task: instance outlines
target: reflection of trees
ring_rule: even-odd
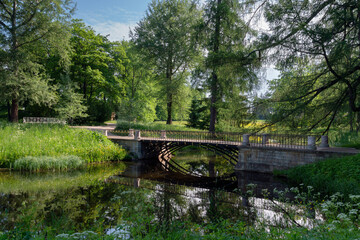
[[[185,215],[185,212],[187,208],[187,201],[184,196],[180,195],[182,193],[175,193],[177,194],[171,193],[170,185],[166,184],[157,185],[158,189],[152,196],[152,203],[154,206],[156,216],[160,224],[165,224],[163,225],[168,226],[171,221],[178,219]]]
[[[229,161],[221,157],[216,155],[213,151],[207,151],[202,148],[193,146],[189,146],[180,150],[176,152],[176,156],[170,161],[175,161],[177,164],[186,169],[190,172],[195,172],[201,175],[205,176],[209,176],[210,170],[214,171],[210,173],[216,173],[217,176],[222,176],[234,171],[233,170],[233,166],[229,163]],[[208,165],[213,163],[213,166]]]
[[[102,231],[117,225],[122,218],[124,214],[131,215],[123,210],[124,205],[131,209],[137,202],[132,199],[139,198],[143,195],[141,191],[136,191],[139,193],[132,193],[135,191],[128,191],[129,187],[115,184],[110,184],[103,182],[101,177],[107,171],[104,169],[100,169],[101,174],[97,172],[91,172],[92,178],[81,176],[74,176],[70,174],[70,178],[66,179],[65,173],[63,182],[66,186],[57,185],[51,190],[51,186],[45,187],[39,187],[37,192],[31,187],[31,191],[25,192],[26,188],[20,193],[20,186],[16,187],[15,193],[4,193],[0,194],[0,232],[13,229],[20,229],[25,232],[44,231],[51,235],[58,234],[62,232],[87,230],[92,229],[96,231]],[[54,181],[48,176],[45,176],[44,184],[50,184]],[[33,182],[37,182],[42,176],[38,176]],[[73,179],[75,187],[70,186],[70,183]],[[100,181],[93,180],[100,177]],[[27,185],[32,182],[26,181]],[[24,236],[15,237],[20,239]],[[14,179],[10,181],[16,182]],[[86,171],[85,175],[89,174]]]

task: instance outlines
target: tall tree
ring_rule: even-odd
[[[266,16],[273,34],[263,38],[269,44],[277,47],[275,52],[280,69],[284,72],[282,79],[288,78],[292,74],[293,87],[286,89],[287,93],[280,94],[277,90],[277,99],[284,104],[281,113],[283,119],[300,113],[312,108],[317,109],[318,116],[309,127],[309,131],[320,124],[326,123],[327,127],[325,131],[329,130],[330,126],[336,121],[337,116],[343,113],[343,108],[359,114],[360,110],[359,88],[360,84],[360,27],[360,5],[358,0],[342,0],[338,1],[332,0],[320,1],[322,0],[304,1],[288,0],[269,2],[267,6]],[[280,86],[286,87],[285,81],[276,83]],[[299,69],[303,67],[305,61],[307,72]]]
[[[249,44],[249,39],[254,36],[255,32],[251,30],[248,23],[244,20],[247,13],[246,9],[248,5],[247,1],[225,0],[209,0],[205,7],[204,22],[201,28],[205,37],[204,47],[208,53],[205,62],[205,66],[208,76],[204,85],[210,92],[210,118],[209,131],[214,131],[222,101],[226,95],[237,94],[249,90],[257,81],[257,77],[255,71],[259,65],[258,57],[255,53],[251,44]]]
[[[118,42],[111,42],[106,37],[96,33],[92,28],[87,26],[80,20],[73,20],[72,25],[72,35],[70,40],[72,48],[70,75],[72,81],[76,82],[88,107],[88,113],[91,119],[89,120],[103,121],[110,117],[111,112],[115,111],[115,107],[120,103],[121,98],[124,94],[124,84],[122,80],[125,69],[124,62],[128,60],[124,47]]]
[[[163,92],[166,96],[167,108],[167,124],[172,124],[172,120],[174,96],[178,94],[178,89],[186,83],[182,73],[187,70],[193,59],[198,54],[196,41],[193,40],[195,29],[194,27],[200,17],[200,13],[195,3],[188,0],[153,0],[149,5],[145,18],[139,22],[131,36],[132,40],[144,55],[147,60],[151,61],[156,68],[157,75]]]
[[[120,104],[118,116],[119,119],[131,121],[141,121],[150,122],[154,121],[156,114],[155,108],[156,106],[156,95],[158,88],[154,80],[153,66],[145,61],[132,42],[123,41],[122,45],[125,49],[127,58],[125,62],[124,61],[125,70],[122,78],[125,84],[125,95]]]
[[[37,44],[43,44],[54,43],[58,40],[64,39],[63,34],[64,29],[63,24],[70,16],[72,9],[72,0],[40,0],[36,1],[16,0],[0,0],[0,39],[2,59],[1,65],[2,76],[0,87],[5,96],[6,100],[11,102],[10,120],[13,122],[18,122],[18,115],[19,103],[28,100],[32,100],[36,102],[50,103],[49,97],[52,98],[53,94],[46,96],[43,95],[52,91],[47,83],[48,79],[41,66],[33,58],[31,52]],[[59,47],[59,44],[52,44],[51,47]]]

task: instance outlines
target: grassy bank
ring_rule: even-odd
[[[86,161],[87,163],[120,160],[124,158],[126,154],[125,150],[121,149],[110,141],[104,136],[98,133],[82,129],[73,129],[67,126],[61,125],[29,124],[14,124],[0,123],[0,167],[7,168],[14,164],[16,160],[29,156],[36,157],[40,156],[57,157],[69,155],[76,156]]]
[[[354,194],[360,194],[360,154],[358,155],[350,156],[339,158],[329,159],[315,163],[297,167],[284,171],[276,172],[276,174],[285,176],[294,184],[300,184],[302,183],[306,186],[313,186],[316,191],[329,195],[339,192],[345,195]]]

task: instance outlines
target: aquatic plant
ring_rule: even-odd
[[[13,167],[15,170],[26,171],[35,171],[46,170],[59,171],[71,169],[75,169],[79,168],[85,164],[85,160],[84,160],[79,157],[71,155],[66,156],[56,156],[58,157],[45,156],[33,157],[29,156],[19,159],[15,161]]]

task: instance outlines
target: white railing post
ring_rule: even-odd
[[[161,139],[166,139],[167,138],[166,135],[166,130],[161,130]]]
[[[308,140],[307,149],[312,150],[316,150],[316,140],[315,136],[308,136]]]
[[[249,137],[250,139],[250,134],[243,134],[243,140],[242,145],[245,146],[249,146],[250,144]]]
[[[266,145],[268,142],[268,134],[262,134],[262,145]]]
[[[321,137],[321,143],[319,147],[321,147],[325,148],[329,147],[328,138],[328,136],[324,135],[322,136]]]
[[[134,138],[134,129],[129,129],[129,133],[128,137]]]
[[[135,140],[140,140],[141,138],[141,134],[140,130],[136,130],[135,133]]]

